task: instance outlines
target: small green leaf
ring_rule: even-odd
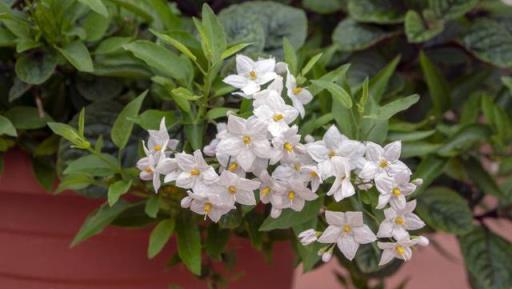
[[[472,230],[473,226],[472,222],[473,220],[472,213],[468,205],[466,200],[450,189],[443,187],[433,187],[426,190],[422,195],[418,197],[416,210],[418,214],[427,224],[435,229],[453,234],[460,235],[467,233]]]
[[[438,154],[442,156],[455,156],[466,150],[470,148],[474,145],[488,138],[490,131],[487,126],[482,125],[478,124],[472,124],[463,127],[454,135],[447,141],[443,147],[438,150]]]
[[[232,112],[234,113],[238,112],[238,109],[226,107],[216,107],[211,109],[207,112],[206,117],[209,120],[214,120],[219,118],[226,117],[228,112]]]
[[[478,4],[479,0],[429,0],[429,6],[432,10],[435,15],[443,18],[447,20],[455,19],[462,16],[466,13],[470,11]]]
[[[177,40],[166,34],[162,33],[160,33],[151,29],[150,28],[151,33],[152,33],[160,39],[166,43],[171,45],[189,58],[194,61],[196,61],[197,57],[183,44]]]
[[[378,108],[377,113],[377,117],[380,119],[387,120],[396,114],[407,109],[419,101],[419,95],[415,94],[407,97],[402,97],[397,99]]]
[[[298,60],[297,55],[294,48],[286,37],[284,38],[283,39],[283,43],[284,59],[286,64],[287,62],[290,71],[293,75],[297,75],[298,65]]]
[[[420,53],[420,62],[421,68],[429,89],[429,92],[433,102],[436,115],[440,115],[449,108],[450,104],[450,91],[448,82],[446,81],[446,77],[442,74],[438,68],[434,65],[422,50]]]
[[[309,72],[320,59],[323,55],[323,53],[318,53],[311,58],[302,69],[301,71],[301,75],[304,76]]]
[[[197,275],[201,275],[201,239],[200,235],[199,226],[194,222],[194,218],[192,218],[180,215],[176,223],[176,231],[178,250],[178,255],[182,261],[191,272]]]
[[[123,194],[127,193],[130,188],[132,184],[132,180],[126,181],[128,180],[120,180],[110,185],[108,189],[108,204],[112,207],[119,199]]]
[[[143,101],[148,91],[145,91],[126,105],[123,109],[119,114],[112,127],[111,134],[111,138],[113,142],[118,148],[123,149],[127,144],[132,132],[134,123],[128,119],[131,118],[135,118],[138,114]]]
[[[158,214],[160,207],[160,199],[158,195],[154,194],[146,201],[145,208],[145,213],[149,216],[153,218],[156,218]]]
[[[108,11],[102,0],[80,0],[78,1],[85,5],[86,5],[91,9],[97,13],[105,17],[107,17],[109,16]]]
[[[166,125],[167,129],[175,125],[177,121],[176,119],[176,115],[174,111],[165,111],[149,109],[150,110],[146,110],[137,117],[135,118],[131,118],[131,120],[146,130],[155,130],[159,129],[160,123],[162,118],[165,118]]]
[[[17,135],[16,130],[14,126],[9,119],[1,115],[0,116],[0,135],[6,135],[16,137]]]
[[[57,47],[57,49],[76,69],[83,72],[93,72],[94,68],[90,54],[86,46],[81,42],[77,40],[66,45],[62,48]]]
[[[112,156],[108,154],[92,154],[90,155],[86,155],[71,161],[67,164],[66,168],[63,172],[64,175],[81,174],[86,174],[94,176],[110,176],[116,173],[115,168],[119,167],[118,160]]]
[[[113,36],[115,37],[110,37],[103,40],[98,46],[94,52],[94,54],[98,55],[109,54],[117,53],[121,51],[122,51],[123,46],[133,40],[133,38],[131,37],[125,37]]]
[[[54,133],[62,137],[70,142],[74,145],[79,148],[86,149],[90,147],[90,143],[85,139],[80,136],[75,129],[70,126],[66,124],[53,122],[48,122],[47,124]]]
[[[294,226],[299,225],[317,217],[318,213],[323,202],[323,197],[320,197],[315,200],[306,203],[304,208],[301,212],[296,212],[290,209],[285,209],[282,213],[278,218],[273,218],[270,216],[267,217],[259,229],[261,231],[269,231],[277,229],[287,229]]]
[[[412,43],[418,43],[427,41],[433,38],[443,32],[444,28],[444,21],[437,19],[422,19],[419,13],[413,10],[407,12],[405,19],[405,30],[408,41]],[[424,16],[429,16],[429,13],[424,13]]]
[[[221,59],[221,54],[225,51],[227,46],[226,37],[224,30],[224,28],[211,8],[207,4],[203,4],[202,11],[202,22],[205,36],[207,40],[209,49],[204,53],[210,61],[214,64],[218,63]]]
[[[32,158],[32,169],[36,178],[38,182],[46,191],[51,192],[57,178],[57,175],[55,169],[51,162],[49,162],[46,160],[36,158]]]
[[[187,113],[191,113],[191,108],[187,94],[184,93],[184,91],[189,91],[183,88],[172,89],[171,94],[175,102],[181,110],[182,110]]]
[[[84,137],[85,121],[85,108],[82,108],[79,114],[78,125],[78,134],[83,137]]]
[[[366,49],[391,36],[396,34],[393,32],[389,32],[376,25],[359,23],[350,18],[346,18],[339,23],[333,32],[332,39],[333,43],[337,44],[340,50],[352,52]]]
[[[328,90],[331,95],[332,95],[334,100],[342,104],[347,108],[351,109],[352,105],[352,99],[349,93],[342,87],[332,82],[321,80],[312,80],[311,82],[315,85],[324,89]]]
[[[371,79],[369,85],[369,94],[378,104],[382,98],[388,86],[390,80],[396,69],[396,68],[400,61],[400,56],[397,56],[374,76]]]
[[[55,191],[55,194],[59,193],[65,190],[80,190],[85,188],[93,184],[95,181],[93,177],[88,175],[80,174],[76,174],[72,175],[65,175],[61,177],[60,176],[59,184]]]
[[[206,251],[210,257],[217,260],[221,260],[222,256],[221,255],[224,251],[227,244],[229,240],[230,234],[230,230],[225,229],[221,229],[218,225],[208,225],[208,233],[206,241],[205,246]]]
[[[398,2],[395,0],[349,0],[347,6],[350,16],[361,22],[367,22],[383,24],[391,24],[403,22],[405,12],[403,9],[403,4]]]
[[[192,147],[193,150],[202,149],[203,145],[204,131],[204,125],[202,124],[186,124],[184,128],[186,138],[189,142]]]
[[[227,48],[221,55],[221,59],[223,60],[228,58],[240,51],[249,46],[253,44],[250,43],[239,43]]]
[[[52,54],[48,53],[44,53],[40,55],[38,54],[33,55],[27,54],[22,55],[17,59],[15,68],[16,74],[23,82],[30,84],[39,85],[43,83],[51,77],[57,65],[57,61],[56,57]]]
[[[81,227],[79,231],[74,238],[71,244],[71,248],[75,246],[81,242],[97,234],[102,232],[107,226],[115,220],[115,218],[128,209],[137,205],[137,203],[128,203],[124,201],[118,201],[115,205],[111,207],[106,204],[104,204],[99,208],[90,214],[84,222]]]
[[[175,225],[175,220],[171,219],[166,219],[159,222],[152,231],[149,238],[149,243],[147,253],[148,258],[152,258],[156,256],[164,247],[167,242],[168,242],[174,231]]]

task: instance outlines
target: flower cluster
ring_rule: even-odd
[[[305,115],[304,105],[314,98],[308,89],[300,85],[285,63],[278,63],[272,58],[254,61],[244,55],[236,55],[236,74],[225,77],[224,82],[238,89],[235,94],[252,100],[253,107],[252,116],[244,118],[229,113],[226,123],[218,123],[216,136],[202,151],[198,150],[191,154],[175,152],[177,141],[170,139],[163,119],[159,131],[149,131],[149,141],[143,146],[147,155],[138,162],[141,180],[152,180],[155,191],[159,189],[162,175],[165,183],[173,182],[176,186],[187,190],[187,195],[181,202],[181,206],[216,222],[225,214],[236,208],[236,204],[251,206],[257,205],[256,194],[262,203],[271,205],[271,218],[277,218],[285,208],[300,212],[307,202],[318,198],[318,191],[322,183],[331,184],[326,194],[338,202],[356,195],[356,189],[367,190],[375,186],[379,193],[377,209],[384,209],[385,218],[376,235],[364,222],[362,212],[342,212],[326,211],[325,215],[328,226],[324,232],[317,232],[313,228],[298,235],[305,246],[316,241],[327,244],[321,251],[323,260],[328,262],[336,244],[347,259],[353,259],[360,244],[375,242],[379,238],[393,238],[394,242],[378,242],[379,248],[383,249],[381,265],[396,257],[407,261],[411,256],[411,246],[429,243],[424,237],[411,238],[408,231],[420,229],[424,224],[413,212],[416,202],[407,200],[407,196],[412,193],[421,182],[420,180],[410,181],[411,171],[400,159],[401,142],[395,142],[383,147],[371,142],[361,142],[349,139],[332,126],[326,132],[320,141],[310,136],[300,136],[296,119]],[[218,170],[205,161],[203,155],[216,158]]]

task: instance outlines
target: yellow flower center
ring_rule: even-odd
[[[350,233],[352,230],[351,226],[347,224],[343,225],[343,232],[346,233]]]
[[[247,145],[251,143],[251,137],[249,136],[244,136],[242,137],[243,143]]]
[[[255,80],[257,79],[257,75],[255,71],[250,71],[249,74],[249,76],[251,80]]]
[[[336,152],[335,151],[331,149],[332,150],[329,150],[328,154],[329,158],[331,158],[335,156],[336,156]]]
[[[200,175],[200,171],[197,169],[192,169],[190,172],[190,173],[192,176],[196,176]]]
[[[401,195],[401,192],[399,188],[395,187],[396,188],[393,188],[392,192],[393,196],[398,197]]]
[[[150,167],[148,166],[144,168],[144,171],[148,173],[154,172],[152,171],[154,170]]]
[[[237,188],[234,186],[232,185],[228,187],[228,189],[229,193],[234,194],[237,192]]]
[[[289,143],[285,143],[283,146],[283,147],[286,151],[291,152],[293,151],[293,145]]]
[[[379,165],[380,168],[385,168],[389,166],[389,164],[387,160],[380,160]]]
[[[395,248],[396,253],[401,256],[403,256],[405,253],[405,248],[400,245],[397,245]]]
[[[239,165],[235,162],[231,163],[228,167],[228,171],[233,172],[234,172],[238,169]]]
[[[155,151],[160,151],[162,149],[161,145],[158,145],[158,144],[154,146],[153,149]]]
[[[288,192],[288,198],[291,202],[292,201],[295,199],[296,195],[297,194],[293,191],[289,191],[291,192]]]
[[[264,187],[261,191],[261,196],[265,196],[269,194],[271,191],[270,187]]]
[[[399,225],[403,225],[405,222],[404,218],[400,216],[396,217],[394,221],[395,223],[395,224]]]
[[[275,122],[280,121],[285,117],[281,114],[275,114],[273,117],[273,119]]]
[[[206,202],[204,205],[204,209],[203,207],[204,213],[208,214],[211,210],[213,206],[210,202]]]
[[[294,87],[292,90],[292,93],[295,95],[297,95],[301,93],[303,89],[302,87],[296,86],[298,87]]]
[[[310,172],[310,176],[315,178],[319,176],[318,175],[315,171],[311,171],[313,172]]]
[[[296,171],[299,172],[301,169],[301,164],[299,163],[294,163],[294,166],[293,166]]]

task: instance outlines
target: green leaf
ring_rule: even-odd
[[[186,124],[184,128],[186,138],[192,147],[193,150],[202,149],[203,145],[204,131],[204,125],[202,124]]]
[[[193,61],[196,61],[197,58],[190,49],[189,49],[183,44],[177,40],[166,34],[157,32],[158,31],[150,30],[153,34],[166,43],[171,45]]]
[[[11,121],[7,118],[1,115],[0,116],[0,135],[4,135],[4,134],[9,136],[16,137],[17,135],[16,129],[15,128]]]
[[[116,182],[111,184],[108,189],[108,204],[111,206],[115,205],[119,199],[123,194],[127,193],[130,188],[132,184],[132,180],[126,181],[128,180],[120,180]]]
[[[115,218],[128,209],[137,205],[137,203],[128,203],[124,201],[118,201],[115,205],[111,207],[106,204],[104,204],[99,208],[90,214],[84,222],[81,227],[79,231],[74,238],[71,244],[71,248],[75,246],[81,242],[97,234],[102,232],[109,224],[113,222]]]
[[[38,182],[46,191],[50,192],[54,186],[56,179],[57,181],[57,176],[54,165],[46,160],[37,158],[32,158],[32,169],[36,178]]]
[[[225,229],[221,229],[218,225],[208,225],[208,233],[205,245],[206,253],[212,258],[218,260],[222,260],[222,255],[229,240],[230,234],[230,230]]]
[[[17,59],[15,68],[16,74],[23,82],[30,84],[38,85],[43,83],[51,77],[57,65],[57,59],[53,54],[47,53],[41,54],[35,54],[31,55],[27,54],[22,55]]]
[[[143,101],[148,91],[144,91],[144,92],[127,104],[119,114],[113,125],[111,132],[111,138],[113,142],[118,148],[123,149],[127,144],[132,132],[134,123],[128,119],[131,118],[135,118],[138,114]]]
[[[441,144],[433,143],[422,141],[418,141],[414,142],[402,142],[402,148],[401,157],[404,158],[416,157],[421,156],[425,156],[429,154],[435,153],[442,145]]]
[[[107,17],[109,16],[108,11],[102,0],[80,0],[78,1],[87,6],[94,11],[99,14],[105,17]]]
[[[409,10],[406,15],[405,20],[405,30],[408,41],[412,43],[419,43],[427,41],[433,38],[443,32],[444,28],[444,23],[442,20],[434,19],[422,19],[419,13],[413,10]],[[425,17],[429,15],[428,13],[425,13]]]
[[[33,155],[37,157],[38,156],[45,156],[52,155],[56,153],[58,149],[59,143],[60,138],[56,135],[51,135],[42,141],[37,145],[33,151]]]
[[[505,27],[494,20],[482,18],[476,20],[473,22],[463,38],[463,43],[465,47],[480,59],[499,67],[508,68],[512,67],[512,33]]]
[[[48,122],[47,124],[54,133],[62,137],[70,142],[77,147],[81,148],[86,149],[90,147],[90,143],[85,139],[79,135],[75,129],[70,126],[66,124],[53,122]]]
[[[299,255],[302,262],[302,266],[303,272],[308,272],[312,270],[316,263],[320,262],[321,256],[318,252],[321,248],[321,244],[317,242],[306,246],[303,246],[297,239],[297,251]],[[295,236],[298,236],[302,232],[308,229],[316,229],[318,218],[314,218],[306,222],[293,226],[293,231]]]
[[[208,43],[208,51],[205,51],[205,54],[210,61],[214,64],[218,63],[221,59],[221,54],[225,51],[227,46],[226,37],[223,26],[222,25],[213,11],[207,4],[203,4],[202,9],[202,22],[206,39]]]
[[[180,58],[177,54],[161,46],[146,40],[138,40],[122,46],[126,49],[131,52],[138,58],[144,61],[148,65],[156,70],[163,75],[186,83],[190,78],[191,80],[193,74],[191,65],[184,58]]]
[[[284,59],[286,64],[287,62],[290,72],[294,75],[298,74],[297,73],[298,67],[298,60],[297,55],[294,48],[291,44],[287,38],[283,38],[283,43]]]
[[[431,136],[435,134],[436,130],[429,130],[421,131],[417,130],[419,131],[405,132],[390,132],[388,136],[388,140],[393,141],[401,140],[401,141],[405,142],[422,140]]]
[[[238,109],[227,107],[216,107],[211,109],[207,112],[206,117],[209,120],[214,120],[219,118],[226,117],[228,112],[232,112],[235,113],[239,110]]]
[[[352,98],[348,92],[342,87],[333,82],[326,81],[322,80],[312,80],[311,83],[321,88],[328,90],[331,95],[332,95],[334,100],[342,104],[347,108],[351,109],[352,105]]]
[[[146,202],[145,209],[145,213],[149,216],[153,218],[156,218],[158,214],[160,207],[160,200],[159,196],[155,194],[156,195],[151,195],[149,199]]]
[[[430,95],[432,99],[433,104],[435,113],[439,116],[449,108],[450,104],[450,90],[449,85],[445,77],[435,65],[434,65],[422,50],[420,53],[420,63],[422,71],[428,86]]]
[[[112,37],[106,38],[104,40],[100,42],[100,43],[94,52],[94,54],[99,55],[116,53],[122,51],[123,45],[124,45],[132,41],[134,39],[131,37],[123,37],[116,36]]]
[[[476,227],[473,231],[461,237],[459,241],[465,265],[474,278],[486,289],[506,289],[512,287],[512,260],[512,245],[506,240],[490,231],[486,228]]]
[[[149,109],[150,110],[146,110],[138,116],[134,118],[131,118],[131,120],[146,130],[158,130],[160,125],[161,119],[165,117],[166,127],[168,128],[176,125],[177,119],[176,121],[176,116],[174,111],[165,111]]]
[[[323,197],[320,197],[315,200],[306,203],[304,208],[301,212],[296,212],[290,209],[285,209],[278,218],[273,218],[270,216],[268,216],[260,227],[258,231],[269,231],[277,229],[287,229],[294,226],[299,225],[317,217],[321,206],[323,203]]]
[[[174,231],[175,225],[176,224],[174,219],[166,219],[159,222],[152,231],[149,238],[149,243],[147,253],[148,258],[152,258],[156,256],[164,247],[167,242],[168,242]]]
[[[58,186],[55,190],[55,193],[59,193],[65,190],[80,190],[85,188],[89,186],[95,182],[94,178],[92,176],[80,174],[75,174],[73,175],[64,175],[60,177]]]
[[[430,226],[435,229],[453,234],[460,235],[467,233],[472,230],[473,226],[472,222],[473,220],[471,211],[465,199],[460,196],[454,191],[448,188],[442,187],[433,187],[426,190],[422,195],[417,198],[417,206],[416,210],[419,216]]]
[[[94,154],[90,154],[79,158],[69,162],[66,168],[62,173],[66,175],[79,174],[86,174],[94,176],[110,176],[116,173],[115,168],[119,167],[118,166],[118,160],[112,156],[108,154],[102,154],[98,155]]]
[[[306,15],[302,9],[295,8],[279,3],[267,1],[250,1],[241,4],[231,5],[219,13],[219,18],[223,25],[226,32],[227,38],[231,43],[254,43],[249,49],[256,52],[263,51],[272,55],[283,55],[282,48],[282,40],[285,36],[294,48],[298,49],[304,44],[307,33],[307,19]]]
[[[348,11],[351,17],[355,19],[360,22],[368,22],[384,24],[388,24],[399,23],[403,21],[405,12],[402,8],[403,7],[399,1],[393,0],[348,0]]]
[[[453,156],[457,155],[483,140],[487,139],[490,134],[490,132],[487,126],[476,124],[472,124],[463,127],[445,143],[445,145],[438,150],[438,154],[442,156]]]
[[[328,14],[333,13],[342,9],[343,7],[343,2],[345,1],[335,0],[324,0],[320,1],[316,0],[302,0],[302,3],[303,7],[314,12],[322,14]]]
[[[200,235],[199,226],[194,222],[194,218],[192,218],[180,215],[181,216],[177,219],[175,231],[177,236],[178,254],[182,261],[191,272],[197,275],[201,275],[201,239]]]
[[[192,93],[188,94],[190,92],[182,87],[171,90],[171,94],[173,97],[173,99],[180,109],[187,113],[191,113],[191,106],[189,102],[189,97],[193,95],[191,94]]]
[[[388,86],[389,82],[395,71],[397,66],[400,61],[400,56],[396,56],[392,61],[379,71],[376,75],[371,78],[369,86],[369,94],[374,101],[377,103],[380,101]]]
[[[311,58],[302,69],[301,71],[301,75],[304,76],[309,72],[320,59],[323,55],[323,53],[318,53]]]
[[[230,57],[238,52],[251,45],[253,44],[251,43],[238,43],[240,44],[236,44],[228,48],[223,52],[221,56],[222,60],[223,60]]]
[[[397,99],[378,108],[377,113],[377,117],[380,119],[387,120],[396,114],[407,109],[419,101],[419,95],[415,94],[407,97],[402,97]]]
[[[82,108],[79,114],[78,123],[78,134],[83,137],[84,136],[85,122],[85,108]]]
[[[18,129],[37,129],[46,126],[47,122],[52,120],[46,113],[42,118],[39,113],[36,107],[22,106],[15,106],[4,113],[5,117],[9,118],[13,125]]]
[[[441,17],[447,20],[455,19],[461,17],[466,13],[472,10],[477,4],[479,0],[429,0],[429,6],[432,10],[436,16]]]
[[[423,180],[423,184],[417,188],[413,195],[417,196],[423,193],[425,189],[429,187],[429,186],[436,178],[442,174],[444,169],[448,162],[448,159],[438,157],[433,155],[429,155],[421,161],[416,169],[414,174],[414,178],[420,178]]]
[[[56,47],[59,52],[78,70],[84,72],[93,72],[94,70],[93,64],[88,50],[86,46],[81,42],[77,40],[66,45],[62,48]]]
[[[368,48],[389,37],[393,36],[394,32],[389,32],[375,25],[359,23],[350,18],[346,18],[338,24],[333,33],[332,38],[333,43],[337,44],[341,51],[350,51],[348,52],[363,50]]]
[[[158,15],[159,19],[162,23],[164,28],[169,29],[174,29],[179,28],[181,24],[181,20],[179,16],[175,14],[174,10],[170,6],[172,4],[165,0],[147,0],[147,1],[156,13]]]

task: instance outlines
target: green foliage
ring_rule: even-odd
[[[155,226],[150,235],[149,240],[148,250],[147,252],[148,258],[152,258],[156,256],[164,247],[172,235],[174,231],[175,225],[175,220],[171,219],[166,219],[161,221]]]
[[[193,273],[197,275],[201,275],[201,241],[199,228],[194,223],[194,219],[189,216],[180,216],[176,221],[176,225],[175,229],[177,238],[178,252],[179,257],[189,270]]]

